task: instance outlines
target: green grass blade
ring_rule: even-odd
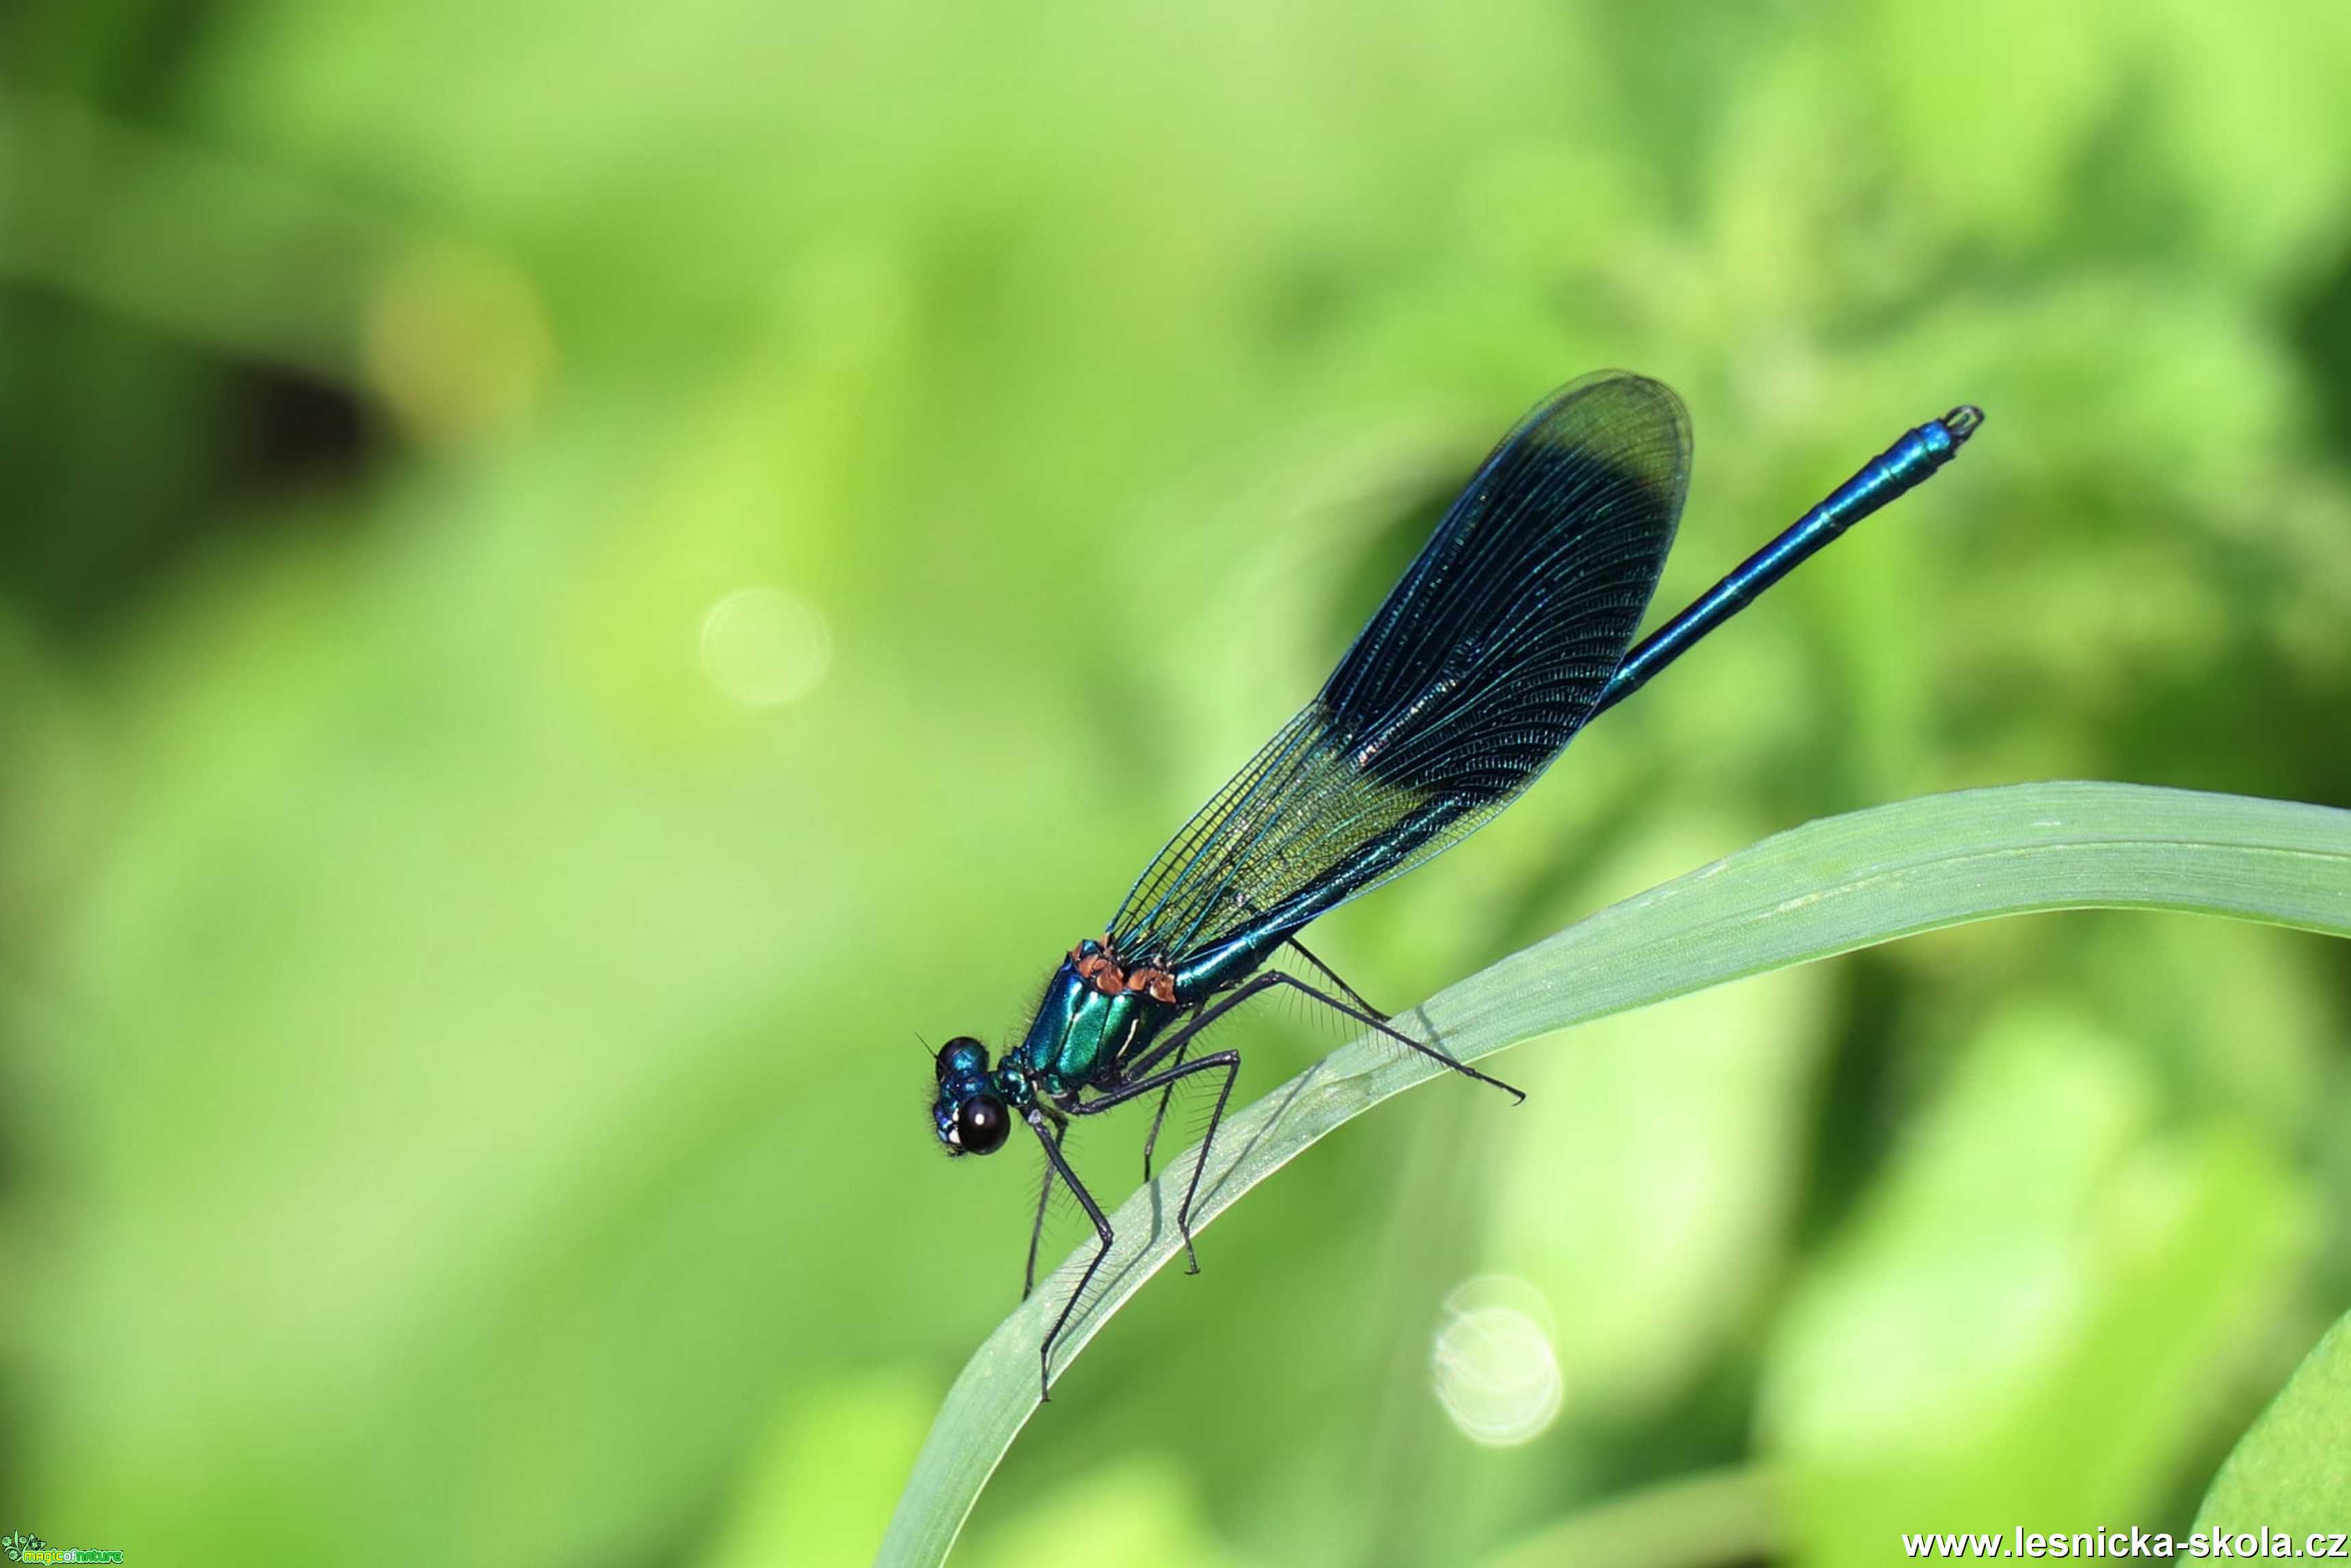
[[[2351,1529],[2351,1314],[2332,1327],[2225,1461],[2202,1504],[2193,1529],[2231,1533],[2284,1531],[2300,1546],[2307,1533]]]
[[[1608,908],[1444,991],[1417,1010],[1461,1061],[1475,1060],[1540,1034],[1900,936],[1991,916],[2064,908],[2130,907],[2209,913],[2351,936],[2351,812],[2310,805],[2105,783],[2068,782],[2015,786],[1928,797],[1805,824]],[[1073,1278],[1070,1265],[1005,1321],[967,1364],[937,1416],[880,1552],[885,1565],[935,1564],[943,1560],[983,1485],[1038,1402],[1036,1346]],[[1390,1096],[1445,1071],[1418,1054],[1358,1039],[1225,1122],[1200,1192],[1196,1231],[1317,1139]],[[1149,1277],[1181,1249],[1173,1214],[1191,1162],[1178,1157],[1112,1216],[1120,1241],[1098,1278],[1096,1296],[1072,1317],[1056,1351],[1064,1367]]]

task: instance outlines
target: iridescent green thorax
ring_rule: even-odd
[[[1142,991],[1122,989],[1109,995],[1078,968],[1082,959],[1100,950],[1089,942],[1055,971],[1024,1040],[1008,1061],[1018,1062],[1037,1079],[1040,1089],[1049,1095],[1067,1094],[1086,1084],[1114,1082],[1116,1063],[1143,1047],[1182,1012],[1181,1005],[1160,1000]]]

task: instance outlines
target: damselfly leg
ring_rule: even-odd
[[[1200,1155],[1178,1215],[1178,1227],[1191,1253],[1190,1212],[1213,1142],[1237,1078],[1240,1060],[1238,1051],[1228,1051],[1208,1055],[1145,1076],[1091,1100],[1067,1102],[1064,1108],[1072,1116],[1099,1113],[1197,1074],[1219,1071],[1224,1073]],[[1047,1131],[1044,1111],[1031,1110],[1029,1121],[1044,1148],[1049,1165],[1048,1182],[1056,1176],[1071,1189],[1095,1228],[1100,1243],[1040,1344],[1040,1397],[1050,1398],[1050,1351],[1114,1243],[1115,1234],[1100,1207],[1062,1157],[1058,1138]],[[1198,1272],[1196,1258],[1192,1256],[1187,1272]]]
[[[1143,1180],[1147,1183],[1152,1179],[1155,1145],[1172,1101],[1174,1084],[1162,1089],[1161,1097],[1144,1143],[1143,1155]],[[1179,1064],[1183,1060],[1186,1048],[1195,1032],[1190,1027],[1199,1017],[1203,1004],[1195,1006],[1178,1029],[1180,1037],[1170,1065]]]
[[[1040,1346],[1040,1400],[1050,1400],[1051,1347],[1113,1246],[1116,1238],[1102,1209],[1062,1157],[1057,1137],[1049,1130],[1046,1113],[1033,1106],[1026,1116],[1044,1152],[1049,1166],[1048,1190],[1051,1177],[1056,1175],[1072,1191],[1095,1229],[1099,1246]]]
[[[1293,936],[1285,942],[1346,998],[1351,1006],[1337,1005],[1301,984],[1298,988],[1353,1021],[1364,1023],[1404,1042],[1467,1076],[1499,1087],[1522,1101],[1525,1095],[1511,1086],[1464,1066],[1437,1048],[1409,1039],[1392,1028],[1393,1016],[1375,1007]],[[1171,1104],[1174,1087],[1164,1089],[1144,1144],[1144,1180],[1148,1183],[1153,1174],[1155,1145]],[[1181,1062],[1189,1041],[1197,1035],[1202,1009],[1196,1007],[1187,1019],[1170,1036],[1173,1061]],[[1279,983],[1281,977],[1259,977],[1268,984]]]
[[[1049,1159],[1043,1167],[1040,1189],[1029,1247],[1022,1298],[1024,1301],[1033,1293],[1040,1239],[1055,1176],[1056,1161]],[[1066,1131],[1066,1119],[1056,1112],[1040,1107],[1041,1113],[1051,1124],[1053,1140],[1057,1153],[1061,1137]]]

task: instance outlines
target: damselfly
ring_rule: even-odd
[[[1585,722],[1622,700],[1838,534],[1937,472],[1982,422],[1980,410],[1964,405],[1908,433],[1637,647],[1631,645],[1667,558],[1685,495],[1691,452],[1687,412],[1668,387],[1637,375],[1608,371],[1572,383],[1540,404],[1488,457],[1317,695],[1160,851],[1099,938],[1078,942],[1054,973],[1025,1039],[996,1065],[979,1040],[957,1036],[935,1053],[935,1132],[950,1153],[987,1155],[1003,1146],[1017,1119],[1034,1134],[1046,1162],[1023,1291],[1034,1290],[1039,1236],[1055,1180],[1066,1185],[1091,1221],[1100,1243],[1040,1345],[1040,1377],[1050,1389],[1052,1346],[1113,1245],[1113,1230],[1060,1146],[1069,1119],[1159,1096],[1144,1150],[1145,1177],[1171,1092],[1186,1078],[1213,1077],[1217,1096],[1177,1218],[1193,1272],[1192,1206],[1240,1064],[1231,1048],[1186,1059],[1192,1041],[1236,1007],[1286,987],[1468,1077],[1522,1098],[1520,1092],[1403,1030],[1301,946],[1297,934],[1313,919],[1452,845],[1498,813],[1552,762]],[[1312,970],[1311,979],[1269,965],[1286,948]]]

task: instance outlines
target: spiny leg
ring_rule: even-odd
[[[1050,1159],[1043,1167],[1040,1196],[1029,1248],[1022,1299],[1024,1302],[1034,1291],[1036,1268],[1041,1235],[1055,1176],[1054,1164]],[[1066,1119],[1050,1111],[1042,1113],[1052,1123],[1055,1145],[1066,1131]]]
[[[1525,1092],[1454,1059],[1440,1049],[1403,1033],[1368,1007],[1357,1008],[1321,991],[1292,976],[1273,970],[1269,977],[1276,983],[1286,984],[1326,1006],[1360,1021],[1395,1040],[1456,1071],[1511,1094],[1515,1103],[1524,1103]]]
[[[1351,1001],[1363,1010],[1357,1017],[1369,1018],[1374,1016],[1384,1021],[1392,1022],[1394,1016],[1370,1003],[1333,969],[1292,936],[1285,938],[1285,942],[1341,991]],[[1443,1052],[1441,1037],[1435,1037],[1435,1042],[1440,1049],[1431,1053],[1447,1065],[1488,1082],[1498,1082],[1485,1075],[1473,1072]]]
[[[1285,945],[1292,948],[1365,1013],[1376,1015],[1384,1020],[1393,1016],[1370,1003],[1330,967],[1310,951],[1294,935],[1284,938]]]
[[[1159,1064],[1185,1050],[1186,1044],[1240,1004],[1261,992],[1282,977],[1270,971],[1254,976],[1232,990],[1205,1005],[1196,1005],[1192,1017],[1121,1068],[1131,1075],[1130,1084],[1153,1072]]]
[[[1342,976],[1304,946],[1294,932],[1282,937],[1282,944],[1295,951],[1364,1012],[1375,1015],[1384,1020],[1393,1017],[1386,1010],[1377,1008],[1360,994]],[[1261,913],[1260,906],[1237,892],[1233,896],[1236,904],[1244,913],[1253,915]]]
[[[1233,1008],[1277,985],[1286,985],[1455,1071],[1508,1092],[1522,1103],[1525,1092],[1456,1060],[1437,1048],[1403,1033],[1368,1007],[1359,1008],[1340,1000],[1293,976],[1273,969],[1257,974],[1202,1012],[1196,1022],[1170,1035],[1129,1065],[1132,1071],[1145,1071]]]
[[[1172,1082],[1163,1089],[1144,1144],[1143,1152],[1143,1179],[1146,1184],[1152,1179],[1154,1156],[1157,1138],[1171,1103],[1175,1086]],[[1183,1062],[1186,1042],[1179,1042],[1174,1055],[1173,1065]]]
[[[1094,1227],[1100,1245],[1081,1274],[1076,1286],[1040,1345],[1040,1402],[1050,1400],[1050,1349],[1114,1243],[1115,1235],[1100,1207],[1064,1160],[1055,1138],[1047,1132],[1045,1114],[1034,1106],[1028,1113],[1028,1122],[1039,1138],[1051,1170],[1071,1188]]]
[[[1187,1273],[1199,1272],[1190,1227],[1190,1215],[1217,1132],[1237,1077],[1241,1060],[1237,1051],[1217,1052],[1157,1071],[1103,1093],[1090,1101],[1070,1104],[1069,1109],[1075,1114],[1095,1114],[1156,1090],[1165,1090],[1184,1079],[1203,1072],[1220,1070],[1226,1073],[1177,1218],[1187,1253]],[[1196,1034],[1215,1013],[1214,1009],[1186,1034]],[[1180,1051],[1182,1040],[1174,1043]]]
[[[1164,1089],[1144,1142],[1143,1152],[1143,1179],[1146,1184],[1152,1179],[1154,1153],[1156,1142],[1172,1100],[1175,1086],[1171,1084]],[[1201,1015],[1203,1004],[1196,1004],[1178,1029],[1181,1032],[1174,1055],[1174,1064],[1181,1064],[1186,1045],[1197,1031],[1191,1026]]]

